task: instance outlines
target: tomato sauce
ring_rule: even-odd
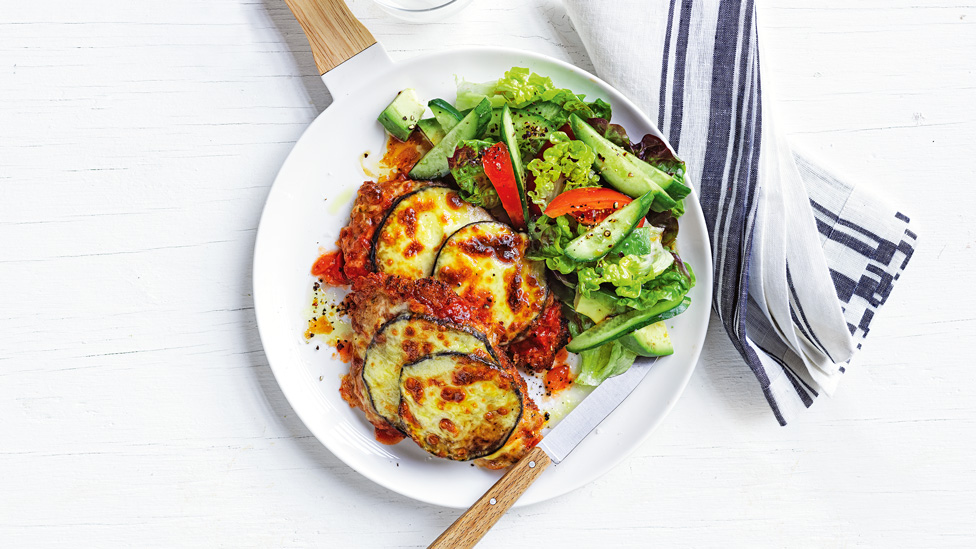
[[[380,428],[374,426],[375,436],[376,440],[381,443],[387,445],[393,445],[399,442],[405,438],[405,435],[399,431],[393,428]]]
[[[544,382],[548,394],[553,394],[566,389],[572,385],[573,377],[569,366],[564,363],[553,368],[546,373]]]
[[[352,346],[350,342],[346,340],[338,340],[335,347],[337,354],[342,363],[350,364],[352,357]]]
[[[324,317],[319,317],[309,320],[309,325],[304,335],[306,339],[310,339],[316,335],[326,335],[330,334],[334,331],[334,327],[328,318],[323,316]]]
[[[529,333],[524,339],[514,342],[509,346],[509,350],[513,357],[517,357],[516,363],[536,372],[551,368],[553,356],[558,348],[564,346],[568,337],[568,333],[563,323],[563,317],[558,303],[552,301],[548,307],[541,313],[540,317]]]
[[[337,286],[349,284],[343,270],[344,260],[342,251],[336,250],[321,255],[312,266],[311,274],[319,278],[328,285]]]
[[[414,131],[406,141],[401,141],[391,136],[387,142],[386,151],[380,164],[388,169],[388,174],[377,179],[380,183],[406,175],[409,171],[431,147],[430,143],[420,131]]]

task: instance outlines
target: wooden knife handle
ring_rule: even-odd
[[[310,45],[317,68],[324,74],[374,44],[376,40],[368,30],[356,19],[343,0],[284,0],[302,27]]]
[[[536,479],[552,462],[548,455],[541,448],[535,447],[517,463],[502,477],[476,502],[435,540],[430,544],[429,549],[473,548],[493,525],[497,522]]]

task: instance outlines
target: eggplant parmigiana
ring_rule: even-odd
[[[495,338],[475,316],[469,304],[441,282],[430,278],[411,280],[379,273],[353,279],[346,305],[353,329],[352,363],[343,394],[350,405],[362,408],[381,439],[392,442],[408,436],[431,454],[455,460],[469,460],[488,468],[503,468],[515,462],[539,441],[543,418],[534,402],[528,396],[525,381],[494,342]]]

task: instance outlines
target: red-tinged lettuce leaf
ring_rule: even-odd
[[[484,151],[495,143],[489,141],[469,140],[461,143],[455,150],[453,155],[448,160],[450,171],[458,187],[461,198],[474,205],[490,209],[497,207],[500,203],[499,197],[484,170],[482,158]]]
[[[641,141],[632,145],[631,149],[634,154],[646,162],[667,173],[673,175],[678,182],[683,184],[685,171],[685,163],[676,157],[664,141],[659,137],[649,134],[643,137]]]
[[[619,125],[610,123],[608,119],[597,117],[587,119],[588,124],[592,126],[598,133],[616,145],[629,151],[633,152],[630,140],[625,128]]]
[[[662,244],[667,247],[673,249],[679,228],[677,219],[674,213],[670,209],[662,212],[651,212],[646,216],[647,221],[650,225],[663,228],[662,239]]]

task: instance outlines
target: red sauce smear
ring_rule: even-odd
[[[389,177],[381,177],[380,181],[397,178],[401,174],[406,174],[432,146],[421,131],[415,131],[405,142],[392,137],[388,139],[385,153],[381,161],[383,165],[393,169]]]
[[[338,250],[326,253],[319,257],[313,265],[311,270],[311,274],[319,278],[328,285],[337,286],[348,284],[348,280],[343,272],[344,260],[342,252]]]
[[[554,350],[566,344],[567,332],[562,322],[562,316],[559,305],[553,302],[542,312],[541,316],[528,335],[524,339],[512,343],[509,347],[510,354],[515,357],[518,364],[532,371],[543,371],[551,367]]]
[[[387,445],[393,445],[405,438],[405,435],[399,431],[393,428],[380,428],[374,426],[375,436],[376,440],[381,443]]]
[[[306,339],[311,339],[313,336],[318,334],[327,335],[333,332],[334,328],[328,318],[323,316],[324,317],[319,317],[309,321],[309,325],[304,335]]]
[[[545,386],[548,393],[556,393],[566,389],[571,386],[573,379],[572,374],[568,365],[563,364],[553,368],[546,373],[545,378]]]
[[[350,364],[352,357],[352,345],[346,340],[341,340],[336,343],[336,350],[339,358],[343,363]]]

